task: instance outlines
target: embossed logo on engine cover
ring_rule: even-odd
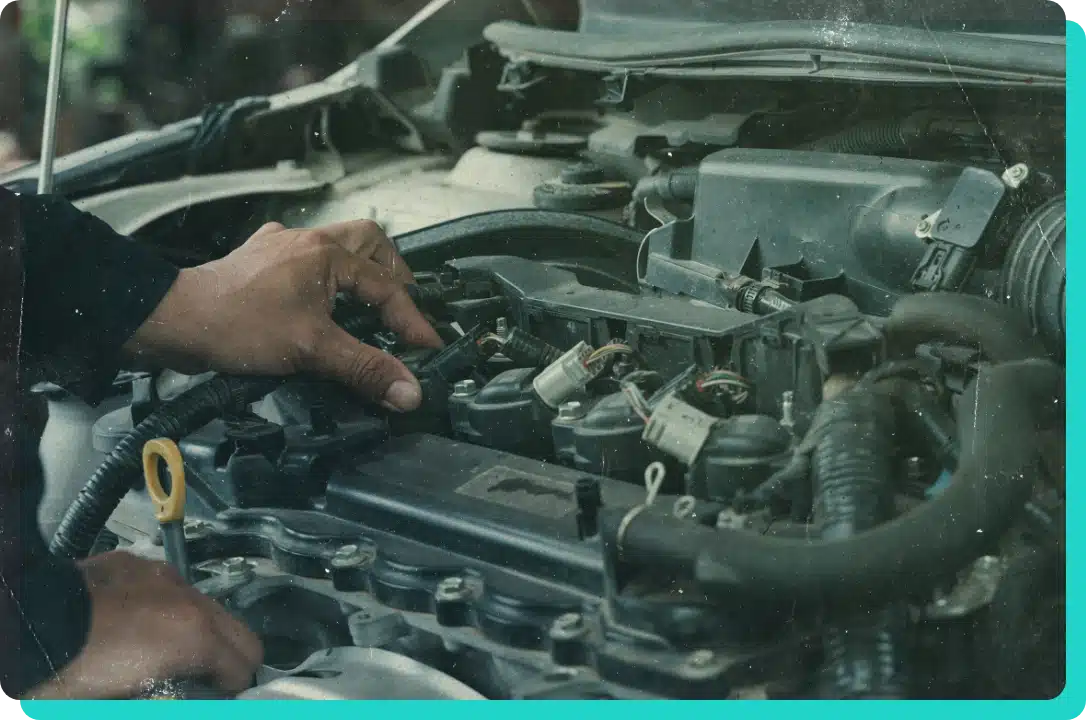
[[[496,466],[477,475],[457,489],[457,493],[543,516],[555,518],[565,516],[575,510],[574,487],[571,482],[557,480],[504,466]]]

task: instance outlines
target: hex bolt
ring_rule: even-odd
[[[360,549],[357,545],[351,544],[338,547],[334,554],[334,557],[343,559],[355,557],[359,554]]]
[[[368,557],[367,553],[357,545],[349,544],[340,547],[336,550],[331,559],[330,564],[333,568],[345,568],[354,567],[363,564]]]
[[[200,537],[211,532],[213,526],[208,522],[200,520],[191,520],[185,522],[183,527],[186,538],[193,538]]]
[[[454,384],[454,391],[453,395],[456,397],[464,397],[474,395],[477,391],[475,380],[467,379],[465,380],[459,381]]]
[[[926,234],[930,232],[932,228],[932,224],[928,219],[924,219],[917,225],[916,232],[918,234]]]
[[[702,669],[708,667],[715,661],[716,657],[712,650],[702,649],[693,652],[688,657],[686,661],[687,666],[696,669]]]
[[[248,561],[243,557],[234,557],[223,560],[221,566],[222,570],[225,575],[235,576],[244,574],[250,571],[252,567]]]
[[[1018,189],[1028,179],[1029,173],[1029,169],[1027,165],[1020,163],[1005,170],[1001,179],[1006,186],[1013,190]]]
[[[447,600],[453,600],[461,598],[467,593],[467,585],[463,577],[453,576],[442,580],[438,583],[435,594],[437,598]]]
[[[794,391],[789,390],[782,393],[781,410],[781,416],[780,425],[789,430],[793,429],[795,425],[794,406]]]
[[[578,630],[583,627],[584,621],[583,616],[578,613],[567,613],[558,617],[553,624],[553,631],[557,633],[570,633]]]
[[[739,530],[744,528],[746,524],[746,517],[729,508],[720,512],[717,517],[716,526],[719,529],[730,529]]]
[[[920,481],[923,477],[924,468],[920,457],[914,456],[906,458],[906,472],[909,479],[913,481]]]
[[[582,404],[578,401],[570,401],[560,405],[558,414],[558,418],[562,420],[573,420],[579,418],[584,414]]]

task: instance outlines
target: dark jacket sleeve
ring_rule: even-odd
[[[61,385],[91,403],[99,401],[112,383],[118,370],[120,349],[154,310],[176,278],[178,269],[151,251],[114,231],[104,221],[80,211],[59,196],[18,196],[24,235],[26,284],[23,323],[23,353],[36,378]]]
[[[43,422],[27,392],[31,382],[48,381],[61,385],[92,403],[101,399],[117,372],[121,348],[159,303],[177,276],[176,268],[60,198],[16,195],[0,188],[0,374],[0,638],[14,638],[13,651],[0,653],[0,683],[9,695],[18,696],[58,671],[81,650],[89,630],[90,603],[79,569],[71,562],[50,556],[36,520],[42,489],[41,469],[36,450]]]

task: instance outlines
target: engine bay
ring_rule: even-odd
[[[952,85],[900,81],[862,85],[733,79],[724,94],[716,76],[652,77],[563,56],[557,39],[500,24],[445,73],[424,113],[389,87],[321,105],[302,153],[256,175],[206,174],[83,196],[81,206],[188,265],[220,254],[266,218],[303,228],[367,216],[382,225],[416,275],[411,294],[445,341],[443,350],[419,350],[385,329],[373,309],[340,296],[334,316],[352,335],[401,359],[423,385],[423,405],[409,414],[389,413],[316,379],[136,374],[87,431],[94,451],[72,471],[83,490],[54,524],[53,551],[74,558],[116,547],[161,560],[163,542],[139,477],[139,450],[147,440],[169,436],[181,448],[188,489],[184,537],[197,586],[252,626],[265,641],[266,667],[245,698],[789,699],[1052,698],[1064,688],[1064,389],[1066,216],[1062,89],[1035,60],[1036,83],[1011,74],[962,76]],[[166,202],[182,182],[207,201],[180,210]],[[270,134],[294,119],[257,114],[250,127]],[[381,124],[394,126],[396,142],[371,142]],[[368,133],[342,133],[363,117]]]
[[[507,256],[465,256],[418,274],[414,295],[448,343],[442,351],[417,351],[383,330],[377,317],[346,298],[336,312],[351,333],[400,357],[423,383],[424,406],[403,416],[366,408],[323,382],[211,379],[165,402],[144,401],[118,411],[130,424],[108,420],[111,458],[124,456],[123,443],[168,422],[179,422],[190,495],[185,539],[201,585],[262,631],[270,668],[286,671],[353,647],[396,652],[488,697],[930,697],[1017,696],[1060,686],[1046,659],[1061,652],[1062,626],[1051,605],[1062,595],[1062,477],[1037,462],[1045,435],[1062,432],[1062,372],[1019,312],[986,298],[945,292],[903,294],[886,317],[864,313],[848,295],[826,292],[804,300],[802,286],[718,277],[710,301],[653,289],[611,289],[588,269]],[[160,555],[144,494],[127,492],[109,527],[135,551]],[[237,384],[213,421],[172,420],[175,407],[216,382]],[[407,258],[430,247],[422,232],[400,238]],[[949,673],[947,661],[969,670]]]

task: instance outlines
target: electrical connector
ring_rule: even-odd
[[[669,395],[658,402],[649,419],[642,434],[642,440],[677,459],[684,464],[690,466],[696,460],[718,419],[684,402],[673,395]]]
[[[587,361],[593,350],[588,344],[582,341],[545,368],[533,381],[533,389],[540,400],[552,409],[557,409],[563,402],[582,389],[599,374],[604,364],[589,365]]]

